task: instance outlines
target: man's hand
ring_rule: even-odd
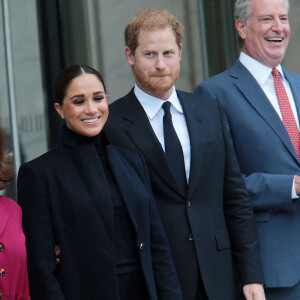
[[[295,189],[297,194],[299,195],[300,193],[300,176],[295,176]]]
[[[253,284],[248,284],[243,286],[243,292],[246,299],[247,300],[266,300],[264,292],[263,285],[258,283],[251,283]]]
[[[56,264],[59,264],[60,262],[60,256],[59,258],[60,254],[60,247],[57,245],[55,245],[55,250],[56,260]]]

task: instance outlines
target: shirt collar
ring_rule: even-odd
[[[134,91],[135,94],[137,98],[143,107],[149,119],[153,119],[154,117],[158,112],[165,101],[169,101],[175,108],[175,109],[181,113],[183,113],[183,111],[179,100],[176,91],[175,86],[173,86],[173,90],[171,95],[167,100],[163,100],[155,97],[148,94],[143,91],[135,84]]]
[[[272,68],[265,65],[241,51],[239,59],[241,63],[245,66],[252,75],[260,84],[264,84],[271,74],[272,70]],[[278,65],[276,68],[281,76],[282,79],[285,80],[283,72],[281,65]]]

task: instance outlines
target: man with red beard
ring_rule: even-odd
[[[182,50],[182,25],[166,10],[150,9],[136,14],[125,27],[126,58],[133,71],[136,85],[127,95],[110,105],[110,116],[104,130],[108,132],[114,144],[136,149],[143,154],[147,162],[154,195],[171,248],[185,300],[229,300],[240,299],[242,288],[246,299],[260,300],[265,299],[262,285],[263,279],[255,225],[247,193],[232,146],[228,141],[220,108],[216,102],[207,97],[202,97],[174,89],[174,85],[180,73],[180,62]]]

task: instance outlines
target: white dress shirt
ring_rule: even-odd
[[[279,104],[276,93],[272,72],[272,68],[265,65],[254,59],[243,52],[241,52],[239,59],[242,64],[246,67],[251,74],[256,80],[262,89],[272,105],[282,121],[282,117]],[[289,84],[285,78],[280,64],[276,68],[278,71],[287,93],[288,97],[292,110],[296,123],[299,129],[299,122],[296,108],[293,95]],[[293,199],[298,198],[295,188],[295,177],[292,185],[291,198]]]
[[[267,97],[282,120],[282,117],[279,104],[276,93],[272,72],[272,68],[262,64],[258,61],[242,52],[241,51],[240,57],[240,61],[248,70],[258,83],[263,90]],[[296,108],[293,95],[291,91],[289,83],[285,79],[282,69],[281,65],[279,65],[275,68],[278,70],[288,96],[289,100],[293,113],[295,120],[299,129],[299,122]]]
[[[187,182],[189,182],[190,166],[191,155],[190,144],[190,139],[188,130],[185,118],[182,107],[177,95],[176,90],[174,85],[173,87],[173,91],[169,99],[165,100],[160,99],[152,96],[148,94],[143,91],[135,84],[134,92],[138,100],[141,104],[144,109],[152,127],[154,132],[159,140],[164,151],[165,151],[163,124],[164,110],[162,106],[165,101],[169,101],[171,103],[170,112],[171,112],[173,125],[181,144],[183,152]]]

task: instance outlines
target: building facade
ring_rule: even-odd
[[[53,106],[52,86],[55,78],[61,69],[72,64],[86,64],[98,69],[103,76],[107,87],[110,103],[128,92],[133,85],[133,76],[125,58],[124,49],[123,30],[131,16],[140,10],[152,7],[167,9],[178,18],[184,26],[183,54],[181,64],[181,75],[175,87],[192,92],[194,87],[203,80],[230,67],[239,53],[234,27],[233,14],[233,0],[73,0],[0,0],[0,20],[2,25],[0,31],[0,126],[5,130],[9,145],[12,150],[16,171],[22,162],[35,158],[54,146],[58,138],[62,121],[57,116]],[[300,61],[298,57],[300,46],[300,21],[298,17],[300,10],[300,0],[291,0],[290,23],[292,31],[289,46],[283,63],[286,68],[296,73],[300,73]],[[16,200],[15,181],[7,190],[2,192]]]

